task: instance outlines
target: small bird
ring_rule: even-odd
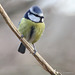
[[[37,6],[32,6],[25,14],[24,16],[19,23],[18,31],[19,29],[19,31],[22,35],[22,37],[25,37],[28,42],[32,44],[34,48],[34,53],[35,51],[34,55],[36,52],[36,51],[34,43],[38,41],[40,38],[45,28],[45,25],[43,21],[44,21],[44,18],[42,10]],[[25,53],[26,47],[21,43],[19,47],[18,52],[22,53],[23,55]]]

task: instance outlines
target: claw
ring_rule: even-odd
[[[38,50],[34,50],[34,53],[33,54],[35,55],[37,51]]]
[[[21,37],[22,38],[25,36],[22,34]]]
[[[35,48],[35,45],[33,43],[34,53],[33,54],[35,55],[37,51]]]

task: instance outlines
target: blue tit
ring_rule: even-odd
[[[44,19],[43,13],[41,9],[37,6],[32,6],[25,14],[23,18],[21,20],[19,24],[18,31],[19,29],[19,31],[23,36],[24,37],[25,37],[27,41],[33,45],[34,48],[34,43],[38,41],[40,38],[45,28]],[[19,47],[18,51],[23,54],[25,53],[26,47],[21,43]],[[35,52],[35,47],[34,50]]]

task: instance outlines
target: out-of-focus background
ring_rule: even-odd
[[[21,19],[24,15],[24,14],[32,5],[36,5],[40,6],[40,7],[43,11],[45,18],[45,23],[46,27],[43,35],[40,40],[36,43],[36,47],[38,51],[52,67],[63,74],[64,75],[75,75],[75,0],[0,0],[0,2],[11,19],[14,24],[18,27],[18,24]],[[29,52],[28,49],[24,55],[23,53],[23,55],[17,52],[20,42],[18,39],[5,22],[1,15],[0,16],[0,75],[48,75],[50,74],[45,71],[45,69],[44,71],[40,65],[35,59]]]

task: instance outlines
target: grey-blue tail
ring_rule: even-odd
[[[26,47],[21,43],[19,47],[18,52],[22,53],[23,55],[25,53]]]

